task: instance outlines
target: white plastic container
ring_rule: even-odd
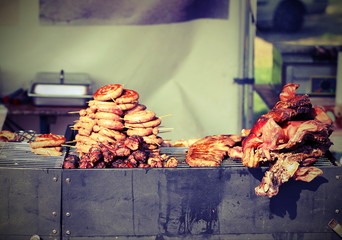
[[[4,123],[7,115],[8,109],[2,104],[0,104],[0,130],[2,130],[3,126]]]

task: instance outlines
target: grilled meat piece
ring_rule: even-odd
[[[211,167],[215,167],[220,166],[222,160],[226,157],[228,152],[230,148],[236,145],[236,141],[237,139],[235,135],[215,135],[211,136],[207,136],[197,141],[189,147],[188,151],[186,155],[186,162],[192,167],[202,167],[206,166]]]
[[[231,148],[229,148],[228,152],[228,156],[231,158],[242,159],[243,154],[242,149],[242,147],[240,146],[235,146]]]
[[[178,161],[175,157],[171,157],[165,162],[164,163],[164,167],[169,167],[169,168],[173,167],[177,167],[178,165]]]
[[[265,174],[259,186],[255,188],[255,191],[257,195],[262,196],[266,196],[271,197],[277,195],[279,191],[279,187],[282,183],[286,182],[294,175],[297,170],[300,164],[296,161],[292,161],[287,158],[283,158],[285,159],[278,159],[273,166],[271,166],[269,170],[265,172]]]
[[[136,160],[143,163],[146,163],[148,155],[147,152],[140,150],[135,150],[137,151],[133,151],[131,154],[132,157]]]
[[[66,157],[63,163],[63,168],[66,169],[73,169],[78,168],[79,162],[79,157],[76,155],[68,155],[70,156]]]
[[[106,163],[101,161],[102,162],[95,163],[97,164],[93,167],[96,168],[106,168]]]
[[[65,143],[66,139],[65,137],[61,135],[51,134],[42,134],[38,136],[37,136],[35,140],[35,141],[29,143],[31,148],[33,149],[38,148],[49,147],[53,147],[60,146]]]
[[[115,152],[116,156],[121,157],[126,157],[130,155],[131,154],[131,150],[125,145],[125,141],[118,141],[115,143],[116,147]]]
[[[6,130],[2,130],[1,132],[0,130],[0,142],[10,142],[15,141],[17,137],[18,137],[16,133]]]
[[[141,146],[143,142],[143,138],[140,136],[135,135],[131,136],[125,139],[124,144],[126,147],[134,151],[135,150],[139,149]]]
[[[318,107],[312,107],[309,97],[306,95],[296,95],[296,89],[300,86],[297,84],[289,84],[284,86],[280,97],[280,101],[270,111],[259,118],[242,143],[243,154],[242,159],[242,163],[248,167],[256,167],[262,162],[268,161],[272,163],[271,167],[266,172],[259,186],[254,189],[257,195],[273,197],[278,193],[280,185],[292,178],[296,180],[310,181],[317,176],[323,173],[320,169],[313,167],[304,167],[316,162],[318,157],[324,155],[332,144],[329,138],[332,132],[332,121],[322,108]]]
[[[297,97],[294,90],[300,86],[297,84],[288,84],[283,87],[283,90],[280,96],[281,101],[277,103],[275,107],[266,114],[262,115],[256,122],[252,128],[248,136],[243,140],[242,145],[243,154],[242,161],[245,166],[250,167],[256,167],[263,161],[271,161],[270,155],[270,151],[277,150],[281,148],[288,148],[302,141],[304,137],[309,138],[310,133],[315,138],[321,137],[321,141],[327,141],[328,138],[332,131],[331,121],[324,111],[318,107],[312,108],[310,101],[305,95]],[[302,111],[304,107],[309,109],[308,110]],[[301,116],[301,120],[297,118]]]
[[[324,173],[323,172],[321,169],[312,166],[310,167],[302,167],[298,168],[293,177],[295,181],[296,180],[300,180],[303,181],[308,182],[312,181],[314,178]]]
[[[79,168],[93,168],[93,164],[89,161],[82,161],[79,166]]]
[[[112,163],[112,167],[115,168],[131,168],[135,167],[129,162],[131,161],[125,160],[120,159],[120,160],[115,161]]]
[[[295,180],[299,180],[309,182],[319,175],[323,174],[323,171],[313,166],[309,167],[301,167],[297,159],[297,158],[286,156],[288,155],[283,155],[284,158],[281,158],[276,161],[274,165],[272,165],[268,171],[266,171],[264,176],[259,186],[258,185],[255,189],[256,194],[260,196],[266,196],[270,197],[274,196],[278,194],[280,185],[292,178]]]
[[[89,159],[89,160],[91,163],[95,163],[99,161],[103,156],[102,152],[100,147],[95,146],[91,148],[90,147],[89,153],[85,154],[88,155]]]
[[[147,168],[151,167],[149,164],[141,163],[137,166],[140,168]]]
[[[115,155],[108,149],[104,147],[105,148],[101,148],[102,154],[103,154],[103,158],[104,162],[109,163],[107,162],[111,162],[115,159],[113,158],[117,155]]]

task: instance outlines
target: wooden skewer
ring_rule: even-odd
[[[72,111],[67,113],[70,113],[68,114],[78,113],[81,111]]]
[[[154,144],[155,144],[160,147],[160,144],[158,142],[154,141],[153,140]]]
[[[73,141],[68,141],[65,143],[70,143],[77,142],[77,140],[71,140]]]
[[[166,115],[158,117],[161,118],[159,119],[170,116],[173,114],[168,114]]]
[[[159,133],[164,133],[171,132],[171,130],[169,131],[159,131]]]
[[[76,146],[63,144],[61,146],[65,147],[76,148]]]

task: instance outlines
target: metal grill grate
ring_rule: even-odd
[[[48,156],[38,155],[31,152],[29,144],[25,142],[0,142],[0,167],[30,168],[62,168],[64,157],[65,159],[65,148],[62,156]],[[179,163],[178,167],[183,168],[187,168],[190,166],[185,163],[185,158],[188,148],[186,147],[161,147],[161,153],[176,157],[178,159]],[[223,167],[244,167],[240,160],[236,159],[229,158],[224,160],[221,165]],[[335,166],[327,157],[322,157],[313,165],[318,167],[323,166]]]
[[[48,156],[38,155],[31,152],[29,143],[23,142],[0,142],[0,167],[26,168],[62,168],[65,152],[64,150],[62,156]]]
[[[161,149],[161,153],[176,157],[179,162],[178,168],[179,167],[189,167],[189,166],[185,161],[186,154],[188,150],[188,148],[186,147],[162,147]],[[244,167],[240,160],[238,159],[229,158],[223,160],[221,166],[224,167]]]
[[[185,158],[188,148],[186,147],[162,147],[161,149],[161,153],[176,157],[178,159],[179,163],[178,167],[190,167],[185,162]],[[239,159],[228,158],[223,160],[221,166],[224,167],[244,167],[242,163]],[[334,166],[334,164],[326,157],[320,157],[316,163],[313,165],[317,167],[328,166]]]

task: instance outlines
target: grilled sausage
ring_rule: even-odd
[[[53,147],[60,146],[65,143],[66,139],[64,136],[52,134],[42,134],[44,135],[37,136],[35,141],[31,142],[30,143],[30,147],[34,149],[37,148],[49,147]]]
[[[130,110],[137,106],[138,105],[137,101],[136,103],[132,103],[120,104],[116,105],[123,111]]]
[[[123,130],[124,126],[124,125],[121,121],[117,121],[105,119],[98,119],[97,122],[97,124],[101,127],[117,130]]]
[[[126,139],[126,135],[123,133],[119,131],[114,130],[106,128],[100,128],[99,132],[98,133],[104,136],[111,137],[111,138],[115,138],[117,140],[122,140]]]
[[[154,134],[158,134],[159,132],[158,127],[153,127],[155,128],[133,128],[127,129],[127,131],[126,132],[128,136],[138,135],[139,136],[146,136]]]
[[[151,128],[159,126],[161,124],[161,120],[160,118],[156,118],[152,120],[144,123],[125,123],[125,127],[128,128]]]
[[[93,100],[89,101],[89,107],[93,112],[98,111],[103,112],[114,113],[120,116],[124,115],[123,114],[123,111],[115,102],[111,101],[100,101]]]
[[[139,98],[139,94],[136,91],[128,89],[124,89],[122,95],[115,99],[115,102],[118,104],[122,104],[133,103],[137,102]]]
[[[106,85],[100,88],[95,92],[93,96],[95,100],[104,101],[109,100],[113,100],[119,97],[123,92],[123,86],[119,84],[109,84],[111,85]]]
[[[110,120],[121,121],[122,118],[118,115],[114,113],[106,112],[96,112],[94,117],[97,119],[106,119]]]
[[[134,112],[126,114],[124,117],[124,121],[127,123],[144,123],[150,121],[154,119],[156,115],[155,114],[153,111],[145,110],[142,111]]]
[[[141,111],[146,110],[147,107],[145,105],[141,104],[138,103],[135,107],[129,110],[127,110],[126,109],[125,114],[129,114],[129,113]]]
[[[151,144],[161,145],[163,141],[163,139],[162,138],[153,134],[154,135],[144,136],[143,138],[146,143]]]
[[[96,141],[103,142],[115,142],[115,140],[114,139],[107,136],[101,135],[103,134],[95,133],[93,132],[90,136],[90,138]]]

